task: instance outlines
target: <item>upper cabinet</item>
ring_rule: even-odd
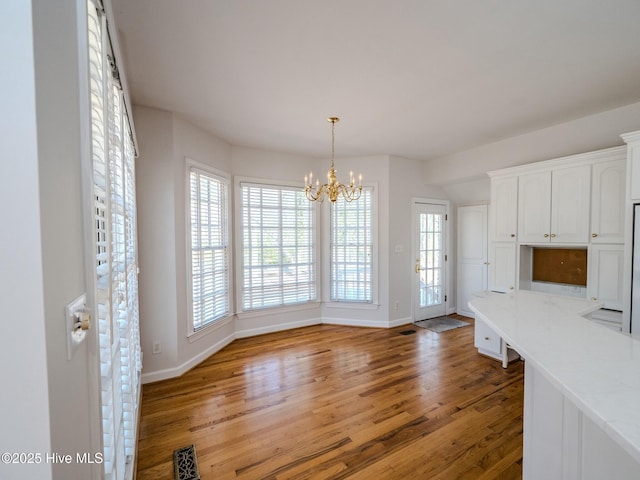
[[[620,244],[624,242],[627,179],[629,174],[626,157],[627,147],[616,147],[608,149],[488,172],[491,179],[491,201],[489,213],[490,242],[507,242],[525,244],[562,243],[567,244]],[[640,166],[640,134],[632,138],[637,141],[637,159]],[[638,167],[637,194],[640,201],[640,167]]]
[[[518,222],[519,242],[549,242],[550,238],[551,206],[551,171],[527,174],[519,177]]]
[[[517,210],[518,198],[518,177],[497,178],[492,179],[491,184],[490,225],[491,226],[490,237],[491,241],[508,242],[515,242],[517,237],[517,222],[518,214]]]
[[[625,213],[626,159],[620,159],[593,164],[592,176],[591,217],[591,243],[620,244],[624,243]]]
[[[519,175],[518,210],[518,238],[519,242],[538,243],[587,243],[589,239],[589,221],[591,178],[591,167],[589,164],[554,169],[535,173]]]

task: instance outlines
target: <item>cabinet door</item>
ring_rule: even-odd
[[[551,184],[551,171],[546,172],[529,174],[519,176],[518,183],[518,240],[522,242],[541,243],[550,241]]]
[[[551,242],[568,243],[588,243],[589,236],[590,187],[591,165],[582,165],[584,166],[571,167],[556,169],[552,173],[551,214],[551,229],[550,234]]]
[[[588,271],[588,285],[589,295],[592,299],[604,302],[604,308],[622,311],[623,272],[624,264],[624,245],[596,245],[592,244],[589,248]]]
[[[591,243],[624,243],[626,170],[626,163],[625,158],[593,165],[592,176]]]
[[[502,242],[515,242],[517,233],[518,203],[518,177],[492,179],[491,184],[490,225],[490,235],[491,241]]]
[[[457,211],[457,313],[464,315],[474,316],[467,306],[474,292],[487,290],[487,269],[488,263],[487,254],[487,205],[482,205],[459,207]]]
[[[490,247],[489,258],[489,290],[500,292],[508,292],[515,290],[516,270],[516,244],[512,243],[492,243]]]

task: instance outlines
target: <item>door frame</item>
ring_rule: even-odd
[[[451,202],[448,200],[418,197],[412,197],[411,202],[411,249],[411,268],[410,272],[411,278],[411,313],[412,323],[420,319],[416,319],[416,291],[414,279],[415,272],[413,270],[417,248],[416,228],[417,204],[430,204],[444,206],[445,210],[445,221],[444,232],[445,236],[444,249],[445,258],[446,258],[444,271],[445,279],[444,283],[445,291],[445,315],[455,312],[455,306],[452,310],[450,305],[455,305],[452,293],[452,266],[454,259],[452,256],[453,248],[452,229],[451,227],[453,220],[451,212]]]

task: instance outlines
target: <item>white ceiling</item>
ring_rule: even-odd
[[[322,157],[330,154],[330,115],[342,117],[336,128],[336,157],[384,154],[427,160],[640,101],[640,0],[175,0],[112,0],[133,103],[173,111],[231,144]]]

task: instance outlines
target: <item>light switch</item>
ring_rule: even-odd
[[[66,306],[66,317],[65,321],[66,327],[66,331],[68,360],[70,360],[77,349],[85,339],[87,331],[91,325],[91,316],[86,305],[86,295],[84,293]]]

